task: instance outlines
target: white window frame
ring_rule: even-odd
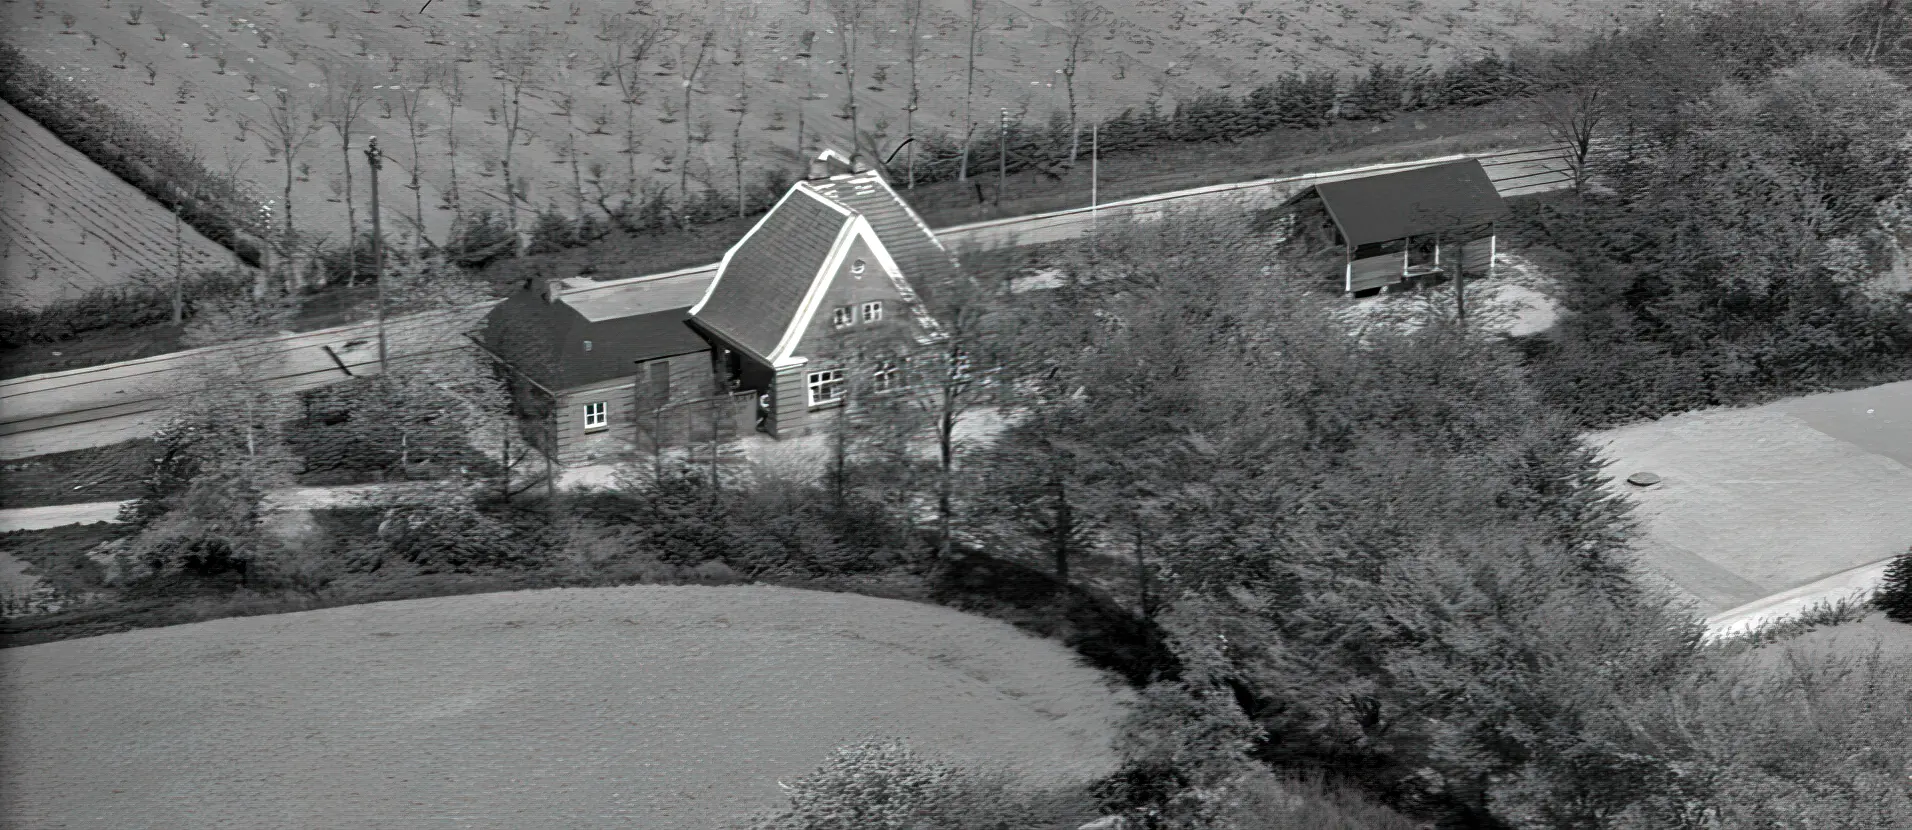
[[[841,370],[832,369],[806,373],[806,381],[809,406],[813,408],[838,404],[843,400],[843,374]],[[819,392],[829,392],[829,397],[819,397]]]
[[[593,431],[608,428],[608,401],[585,402],[583,409],[584,415],[584,430]]]
[[[860,310],[860,322],[865,323],[880,322],[883,318],[883,305],[881,300],[862,302]]]
[[[832,327],[838,329],[845,328],[853,325],[856,317],[855,309],[849,306],[833,308]]]
[[[900,368],[896,362],[886,360],[878,362],[872,370],[872,392],[879,394],[888,393],[899,389],[899,376]]]

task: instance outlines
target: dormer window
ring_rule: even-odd
[[[841,328],[851,326],[854,322],[854,309],[847,306],[833,309],[832,324],[834,328]]]
[[[852,264],[850,270],[852,275],[860,277],[866,269],[866,262],[861,259],[857,259]]]
[[[883,309],[881,301],[864,302],[861,306],[861,318],[863,323],[870,323],[880,321],[883,316]]]

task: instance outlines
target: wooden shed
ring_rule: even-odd
[[[1289,247],[1304,258],[1318,263],[1331,283],[1344,293],[1364,294],[1396,286],[1440,279],[1457,257],[1462,274],[1486,276],[1492,274],[1495,249],[1495,224],[1507,211],[1500,195],[1477,160],[1466,159],[1402,171],[1315,184],[1285,202]]]

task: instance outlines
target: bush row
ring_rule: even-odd
[[[248,264],[258,266],[262,253],[239,233],[257,220],[258,201],[248,196],[237,183],[208,169],[179,147],[153,134],[148,128],[113,110],[105,102],[33,61],[14,45],[0,43],[0,97],[39,123],[71,147],[173,211],[208,238],[236,252]]]
[[[1519,65],[1499,56],[1489,56],[1436,71],[1376,64],[1347,84],[1334,72],[1289,73],[1240,97],[1216,90],[1179,103],[1169,112],[1155,102],[1128,110],[1100,124],[1098,142],[1101,153],[1135,152],[1171,143],[1234,142],[1280,128],[1319,128],[1336,122],[1383,119],[1398,113],[1449,107],[1475,106],[1525,95],[1533,86]],[[1065,119],[1052,116],[1046,124],[1032,125],[1018,118],[1007,127],[1007,173],[1050,168],[1068,162],[1071,147],[1087,153],[1087,138],[1073,131]],[[962,138],[945,134],[920,138],[916,175],[918,184],[956,180],[962,167]],[[998,172],[998,137],[994,131],[980,130],[971,138],[968,173]]]
[[[0,349],[16,348],[33,343],[46,343],[67,340],[95,331],[161,325],[172,322],[173,287],[151,284],[96,289],[78,298],[57,301],[37,309],[0,307]],[[231,296],[249,289],[250,277],[242,273],[224,272],[206,272],[188,279],[182,288],[184,317],[190,319],[205,299]]]

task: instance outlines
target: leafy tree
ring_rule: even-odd
[[[1886,613],[1889,618],[1899,622],[1912,623],[1912,548],[1892,560],[1885,573],[1883,581],[1874,598],[1874,604]]]

